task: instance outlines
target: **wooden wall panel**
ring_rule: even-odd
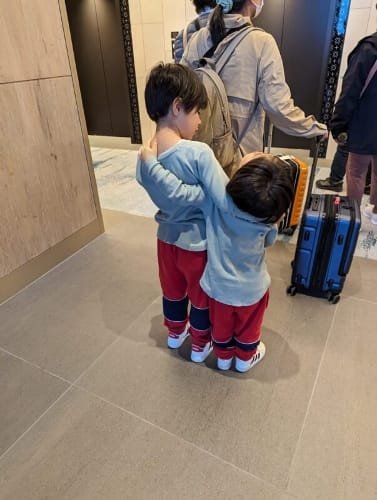
[[[85,153],[85,142],[87,138],[83,137],[71,77],[60,78],[0,85],[0,107],[1,111],[0,130],[0,240],[1,244],[0,261],[0,277],[4,276],[31,259],[74,233],[98,217],[96,210],[88,168],[90,168]]]
[[[60,12],[58,0],[0,0],[0,83],[66,75],[70,74],[70,70]]]

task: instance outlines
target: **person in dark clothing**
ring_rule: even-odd
[[[347,70],[344,76],[341,94],[335,106],[334,113],[329,126],[331,133],[338,144],[348,152],[348,159],[346,168],[347,174],[347,193],[349,197],[361,203],[368,167],[371,163],[371,182],[370,201],[372,206],[365,209],[364,214],[371,219],[372,223],[377,225],[377,75],[377,33],[361,39],[349,56]]]
[[[331,190],[331,191],[340,192],[343,190],[343,180],[345,176],[346,172],[346,166],[348,158],[348,152],[344,146],[338,145],[337,149],[334,156],[331,166],[330,172],[330,176],[324,179],[317,180],[316,185],[318,189]],[[371,177],[371,167],[369,166],[366,179],[366,184],[364,189],[364,193],[370,195]]]

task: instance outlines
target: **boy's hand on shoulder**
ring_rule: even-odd
[[[157,157],[157,141],[154,137],[149,141],[148,145],[143,145],[139,150],[139,156],[142,161],[146,161]]]

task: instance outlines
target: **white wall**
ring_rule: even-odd
[[[147,74],[153,65],[160,61],[172,62],[171,51],[171,38],[170,33],[173,31],[180,31],[185,25],[188,22],[196,16],[195,11],[190,0],[129,0],[129,4],[135,63],[143,141],[145,142],[153,133],[154,129],[154,124],[149,119],[145,110],[144,97],[144,89]]]
[[[377,30],[377,17],[376,0],[352,0],[351,5],[344,46],[340,71],[339,82],[337,92],[337,98],[339,95],[341,90],[342,80],[347,67],[347,62],[348,56],[359,40],[365,36],[374,32]],[[331,137],[327,152],[327,158],[332,158],[336,149],[336,144]]]

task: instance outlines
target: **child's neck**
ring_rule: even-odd
[[[155,138],[157,140],[157,144],[158,156],[173,146],[182,139],[182,138],[178,130],[166,122],[158,124],[156,129]]]

